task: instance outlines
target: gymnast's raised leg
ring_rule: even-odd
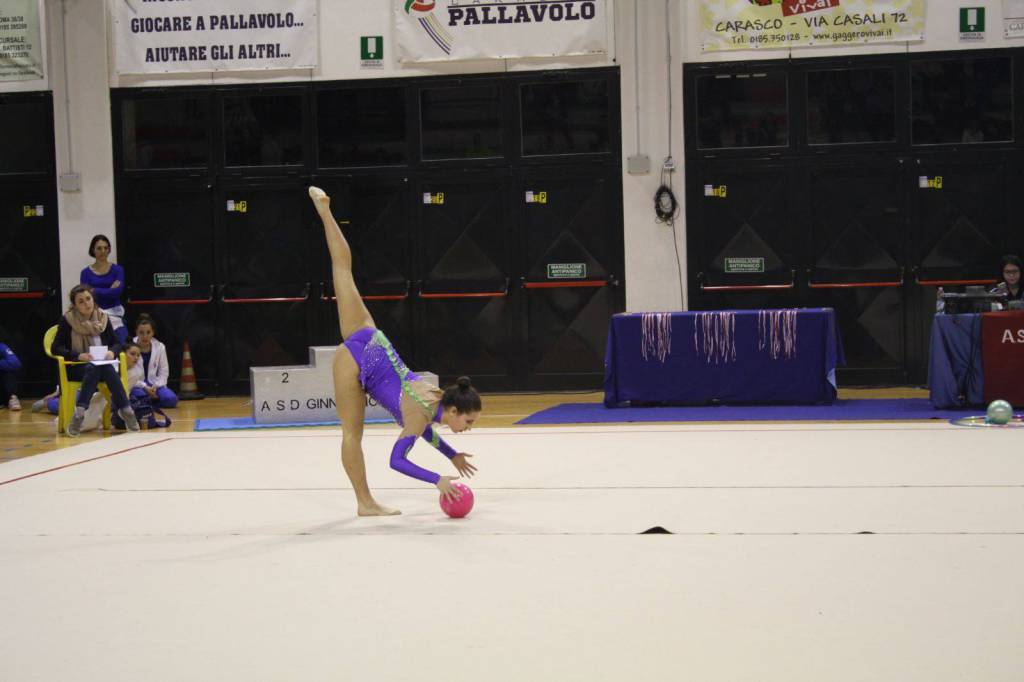
[[[365,412],[365,393],[359,380],[360,366],[351,349],[342,342],[335,355],[333,370],[336,405],[343,432],[341,455],[342,464],[352,484],[357,500],[357,514],[363,516],[395,515],[401,512],[382,506],[374,499],[367,483],[364,456],[361,444]],[[356,287],[352,273],[352,257],[351,250],[330,210],[330,199],[320,188],[310,187],[309,194],[322,221],[332,264],[332,274],[342,338],[347,339],[360,330],[375,327],[374,320],[365,306]]]

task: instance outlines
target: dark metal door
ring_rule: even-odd
[[[388,337],[400,355],[410,362],[414,359],[411,291],[413,282],[410,213],[410,192],[408,178],[399,175],[381,176],[360,175],[355,177],[314,179],[314,183],[323,188],[332,198],[332,210],[353,252],[353,276],[365,303],[376,324]],[[314,225],[312,238],[319,285],[318,343],[326,345],[340,343],[337,307],[334,298],[330,259],[319,218],[311,210],[310,215]]]
[[[972,157],[962,152],[945,152],[916,158],[906,185],[914,208],[910,232],[912,268],[914,274],[916,315],[914,352],[911,361],[915,381],[923,382],[926,378],[928,339],[938,287],[956,290],[971,284],[986,286],[994,284],[999,272],[999,259],[1008,243],[1015,225],[1010,207],[1018,190],[1014,185],[1010,154],[1003,152],[992,152]]]
[[[619,285],[623,267],[620,167],[588,166],[555,168],[528,168],[523,171],[515,199],[519,206],[520,222],[519,226],[523,301],[523,325],[526,342],[524,387],[540,386],[557,376],[562,386],[583,388],[599,385],[603,372],[605,344],[610,316],[623,309],[623,292]]]
[[[213,298],[217,282],[215,263],[216,247],[212,216],[213,191],[208,180],[201,178],[175,180],[151,178],[124,180],[119,184],[117,196],[119,221],[118,240],[120,258],[126,266],[128,323],[133,335],[135,322],[143,311],[152,316],[157,324],[157,336],[167,347],[172,382],[179,380],[184,343],[188,341],[197,383],[203,392],[215,392],[219,382],[219,317]]]
[[[422,182],[414,196],[419,197],[416,242],[416,258],[420,281],[417,291],[418,320],[417,359],[421,369],[435,372],[445,381],[462,374],[470,375],[480,388],[493,389],[510,386],[516,371],[517,346],[512,308],[514,297],[509,287],[512,278],[508,195],[512,180],[506,172],[481,170],[447,175],[437,174]]]
[[[0,303],[4,312],[0,326],[0,340],[10,346],[23,363],[19,381],[29,395],[42,389],[51,390],[56,381],[56,364],[44,354],[41,339],[46,330],[57,323],[67,294],[60,291],[60,279],[56,191],[51,178],[35,181],[19,181],[0,184]],[[86,244],[82,247],[83,265],[87,262]]]
[[[691,309],[726,309],[788,307],[796,305],[795,272],[798,262],[798,242],[795,212],[793,172],[787,163],[769,160],[745,161],[739,169],[735,163],[708,164],[698,173],[692,173],[688,181],[688,224],[687,237],[691,286],[690,293]]]
[[[240,181],[224,185],[219,191],[215,214],[221,226],[219,265],[223,285],[220,294],[226,340],[223,355],[225,381],[231,391],[240,392],[249,389],[249,367],[307,363],[309,340],[311,336],[311,303],[313,273],[311,240],[313,224],[308,218],[310,209],[306,185],[295,178],[281,181]]]
[[[904,281],[906,218],[903,164],[900,160],[868,161],[861,157],[824,163],[807,163],[804,183],[808,230],[806,262],[809,306],[835,308],[846,357],[845,373],[858,373],[855,383],[902,382],[907,378],[905,332],[906,308]]]

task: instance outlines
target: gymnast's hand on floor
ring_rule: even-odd
[[[452,482],[460,477],[455,476],[441,476],[435,485],[446,498],[450,501],[458,500],[461,496],[459,490],[453,487]]]
[[[472,477],[476,471],[476,467],[468,462],[466,458],[472,457],[473,455],[466,453],[458,453],[450,459],[460,475],[468,478]]]

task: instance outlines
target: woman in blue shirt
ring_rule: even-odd
[[[92,287],[97,307],[108,316],[114,333],[120,344],[126,343],[128,331],[123,322],[125,311],[121,301],[125,283],[125,274],[122,266],[108,261],[111,250],[110,240],[104,235],[99,234],[92,238],[89,248],[89,255],[95,259],[94,263],[81,271],[80,283]]]

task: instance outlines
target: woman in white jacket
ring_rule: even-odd
[[[143,382],[146,392],[158,399],[158,406],[162,408],[175,408],[178,402],[178,397],[167,385],[169,374],[169,367],[165,345],[155,338],[155,321],[147,314],[141,314],[136,322],[134,342],[139,346],[141,353],[141,362],[143,370]]]

